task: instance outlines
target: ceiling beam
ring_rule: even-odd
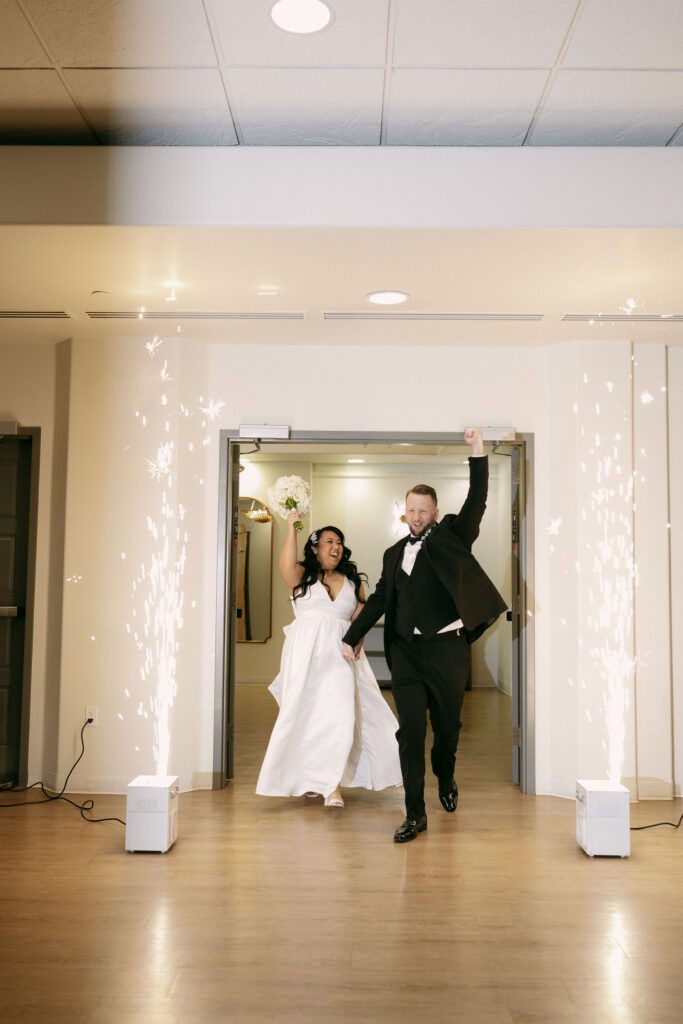
[[[631,228],[683,227],[683,148],[542,148],[282,147],[214,148],[192,147],[6,147],[0,148],[0,224],[240,226],[246,227]]]

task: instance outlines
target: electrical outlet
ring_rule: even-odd
[[[85,715],[86,721],[90,719],[92,720],[88,723],[93,726],[98,726],[98,710],[97,706],[86,706],[85,711]]]

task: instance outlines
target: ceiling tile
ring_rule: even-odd
[[[64,67],[131,67],[163,65],[182,66],[215,65],[216,58],[208,25],[201,0],[58,0],[24,0],[24,4],[39,33],[55,60]]]
[[[217,33],[223,62],[229,65],[308,66],[385,66],[389,0],[346,0],[332,3],[335,16],[330,26],[321,32],[305,36],[284,32],[275,25],[270,16],[272,1],[255,3],[251,0],[210,0],[209,6]]]
[[[255,145],[378,145],[380,138],[382,97],[384,74],[382,70],[364,69],[230,69],[226,74],[228,93],[233,112],[245,143]]]
[[[504,146],[521,145],[548,77],[548,71],[397,69],[392,74],[387,117],[387,143],[395,145]]]
[[[65,79],[103,144],[113,145],[232,145],[237,143],[219,73],[216,69],[137,69],[133,70],[72,70],[65,72]]]
[[[683,69],[683,3],[679,0],[586,0],[563,60],[564,67],[617,68],[662,68]]]
[[[394,65],[462,67],[552,67],[557,57],[575,10],[577,0],[503,0],[397,0],[393,58]]]
[[[0,67],[10,68],[39,67],[52,66],[29,24],[14,0],[0,0]]]
[[[95,141],[68,94],[55,70],[0,70],[0,144],[87,144]]]
[[[683,121],[683,72],[609,71],[577,71],[559,71],[535,127],[531,141],[534,145],[647,146],[665,145]]]

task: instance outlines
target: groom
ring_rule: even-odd
[[[397,735],[406,802],[406,818],[393,837],[397,844],[413,840],[428,827],[424,802],[426,713],[429,709],[434,738],[431,754],[432,769],[437,778],[440,802],[448,813],[457,810],[458,790],[453,774],[460,727],[460,713],[470,668],[470,644],[507,608],[504,601],[470,552],[487,503],[488,464],[480,428],[465,431],[465,441],[472,446],[469,493],[458,515],[449,514],[438,524],[437,494],[429,485],[417,485],[407,493],[405,518],[411,533],[384,552],[382,575],[375,590],[343,638],[343,655],[348,661],[358,658],[360,640],[381,616],[385,615],[384,636],[386,658],[392,673],[392,689],[399,722]]]

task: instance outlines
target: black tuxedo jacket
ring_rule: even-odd
[[[472,554],[471,547],[478,535],[480,523],[485,510],[488,485],[488,457],[470,457],[470,485],[467,497],[459,513],[446,515],[423,542],[420,557],[428,559],[430,567],[454,601],[465,628],[468,640],[472,642],[488,628],[506,608],[505,602]],[[376,588],[343,638],[350,646],[355,646],[381,616],[385,616],[384,633],[384,650],[390,668],[391,646],[393,640],[396,605],[395,585],[396,577],[408,539],[403,538],[384,552],[382,574]]]

